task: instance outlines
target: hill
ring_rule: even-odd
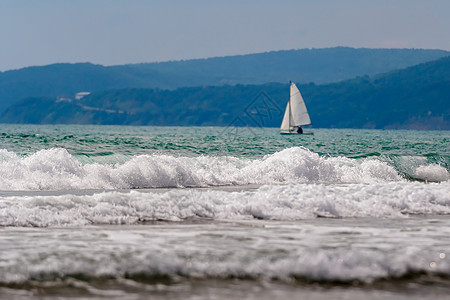
[[[253,54],[192,60],[119,66],[115,68],[135,74],[145,74],[150,70],[161,74],[182,75],[183,78],[175,78],[167,88],[179,85],[178,81],[182,80],[181,86],[197,86],[231,84],[262,84],[272,82],[286,83],[292,80],[296,82],[307,83],[313,82],[319,84],[334,82],[352,78],[363,75],[373,75],[403,68],[447,56],[450,52],[439,50],[409,49],[359,49],[344,47],[334,47],[336,48],[313,49],[287,50]]]
[[[121,89],[96,92],[79,100],[55,100],[55,98],[28,98],[7,109],[0,118],[0,122],[21,123],[62,123],[95,124],[152,125],[176,125],[180,126],[197,125],[209,125],[268,126],[279,127],[288,96],[288,84],[271,83],[262,85],[232,85],[182,88],[174,90],[150,89]],[[315,127],[332,128],[365,128],[450,129],[450,56],[434,61],[381,75],[358,77],[354,79],[331,84],[317,85],[313,84],[299,85],[308,108]]]
[[[403,68],[449,55],[448,51],[437,50],[409,49],[359,49],[338,47],[336,48],[289,50],[254,54],[191,60],[116,66],[107,67],[88,63],[68,64],[57,64],[39,67],[31,67],[12,71],[0,72],[0,111],[22,98],[29,97],[43,97],[72,96],[75,92],[130,88],[151,88],[172,89],[189,86],[208,86],[228,84],[263,84],[269,82],[286,82],[290,80],[301,83],[315,82],[315,84],[338,81],[364,75],[371,75]]]

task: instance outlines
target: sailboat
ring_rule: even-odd
[[[281,124],[280,131],[281,134],[298,134],[296,127],[298,128],[305,125],[310,125],[312,124],[305,104],[302,96],[299,90],[296,85],[292,82],[290,82],[290,98],[287,104],[284,116]],[[309,135],[313,135],[313,132],[301,132],[304,134]]]

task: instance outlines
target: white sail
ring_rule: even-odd
[[[290,98],[287,104],[285,112],[282,123],[280,129],[282,131],[292,131],[297,126],[310,125],[311,121],[306,107],[302,96],[299,90],[294,83],[291,83],[290,88]]]
[[[311,121],[308,112],[301,94],[299,90],[294,83],[291,83],[290,90],[290,104],[291,108],[290,108],[292,116],[291,121],[291,126],[297,126],[310,125]]]
[[[283,119],[280,129],[282,131],[286,131],[293,130],[290,127],[290,121],[289,123],[291,113],[290,110],[290,105],[289,100],[287,104],[287,105]]]

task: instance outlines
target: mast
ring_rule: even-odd
[[[290,90],[289,94],[290,92],[289,99],[289,103],[288,101],[289,105],[289,132],[293,131],[291,129],[291,116],[292,112],[291,107],[291,89],[292,81],[290,81],[290,87],[289,92]]]

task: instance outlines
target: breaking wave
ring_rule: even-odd
[[[255,219],[289,221],[320,217],[337,218],[372,217],[377,218],[401,218],[408,215],[427,215],[450,214],[450,183],[434,183],[426,184],[414,182],[397,182],[368,185],[364,184],[351,184],[339,185],[317,184],[275,185],[263,186],[255,190],[233,191],[235,192],[213,189],[175,189],[160,192],[138,191],[120,192],[116,191],[95,193],[91,195],[75,195],[71,194],[55,195],[19,195],[0,198],[0,226],[32,226],[36,227],[59,226],[81,226],[95,224],[137,224],[148,221],[162,220],[169,221],[181,221],[192,218],[222,220],[251,220]]]
[[[327,157],[318,155],[303,147],[294,147],[257,159],[206,156],[190,157],[178,157],[160,154],[135,156],[125,162],[113,164],[83,163],[64,149],[60,148],[39,151],[31,155],[22,157],[6,150],[0,150],[0,190],[58,190],[91,189],[120,189],[170,187],[201,187],[227,185],[270,184],[289,183],[374,183],[403,181],[404,177],[390,163],[374,158],[358,160],[341,157]],[[430,181],[446,181],[449,177],[448,170],[438,164],[416,166],[410,177]]]
[[[215,278],[220,279],[234,278],[269,279],[281,279],[290,282],[294,279],[310,282],[335,282],[352,283],[397,278],[413,278],[423,274],[430,274],[429,282],[438,281],[431,276],[442,276],[441,284],[448,284],[450,274],[449,270],[450,264],[448,260],[437,260],[435,268],[430,270],[429,262],[437,259],[430,254],[430,249],[418,248],[403,252],[404,247],[391,253],[384,253],[373,250],[362,251],[343,249],[320,249],[301,247],[297,250],[291,249],[282,257],[277,253],[259,253],[254,249],[247,249],[241,252],[223,251],[214,255],[181,248],[174,246],[174,249],[151,247],[146,248],[132,245],[111,249],[104,245],[102,255],[91,253],[82,245],[75,249],[66,250],[61,253],[50,252],[45,255],[41,253],[30,254],[23,258],[14,257],[14,267],[4,268],[10,272],[0,273],[0,283],[18,283],[30,281],[35,284],[40,281],[61,281],[68,278],[80,278],[90,282],[93,277],[98,282],[107,278],[128,278],[153,282],[175,280],[181,277],[199,279]],[[64,255],[66,259],[60,259],[60,255]],[[78,283],[74,280],[67,283]],[[157,246],[161,246],[157,241]]]
[[[58,281],[70,278],[93,282],[110,278],[129,278],[154,282],[158,280],[183,278],[212,279],[237,278],[303,280],[307,282],[371,282],[378,279],[407,278],[428,274],[431,280],[443,284],[448,284],[450,273],[449,246],[445,241],[450,233],[447,219],[428,219],[412,218],[411,222],[395,224],[395,220],[375,225],[373,219],[365,221],[300,223],[286,222],[279,224],[267,222],[258,225],[254,222],[199,224],[194,223],[147,226],[90,226],[82,228],[57,228],[37,230],[26,230],[22,228],[7,228],[3,230],[1,252],[4,258],[0,267],[0,284]],[[149,202],[155,215],[162,213],[173,214],[183,211],[184,216],[201,212],[207,214],[250,215],[259,210],[259,215],[274,216],[295,211],[301,215],[303,210],[313,213],[312,203],[301,201],[296,205],[292,199],[282,201],[281,197],[267,205],[247,194],[234,193],[229,202],[218,200],[208,202],[209,193],[203,194],[204,199],[197,199],[200,204],[194,204],[186,193],[170,204],[166,195],[144,200],[144,194],[130,207],[128,197],[107,193],[90,200],[85,197],[60,202],[57,208],[64,217],[72,214],[75,219],[89,211],[76,206],[91,207],[89,218],[102,220],[115,204],[117,221],[121,211],[144,213],[144,203]],[[408,195],[413,199],[402,201],[396,200],[386,201],[371,199],[362,202],[356,209],[356,214],[389,215],[393,212],[405,211],[438,210],[438,204],[431,205],[433,196],[448,213],[449,202],[436,190],[429,192],[426,200],[418,201],[422,196],[414,196],[416,191],[409,184],[403,188],[395,188],[398,195]],[[333,205],[325,200],[316,205],[323,210],[334,205],[333,210],[342,214],[358,201],[346,198]],[[50,207],[54,199],[47,200],[32,198],[23,206]],[[269,194],[273,197],[277,192],[284,197],[293,189],[279,187]],[[443,276],[447,281],[443,283],[432,276]],[[264,188],[257,196],[261,198],[268,188]],[[46,217],[36,211],[34,217]],[[192,198],[201,198],[197,191]],[[238,197],[243,204],[237,205]],[[134,197],[139,192],[130,192]],[[25,210],[24,215],[33,212]]]

